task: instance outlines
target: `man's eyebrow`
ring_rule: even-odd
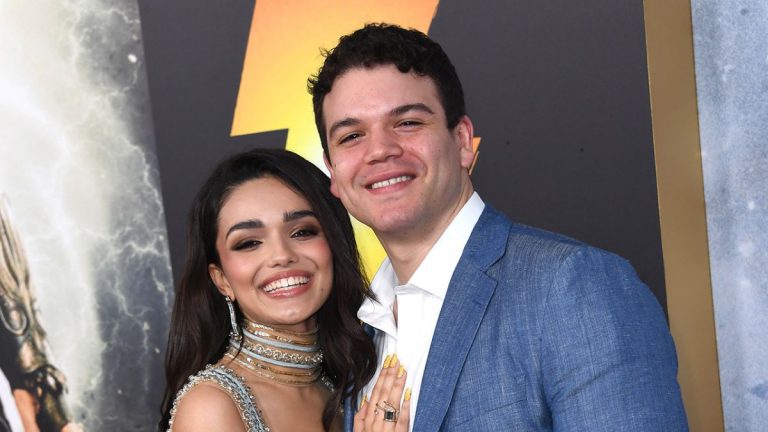
[[[264,224],[261,220],[255,219],[251,219],[245,221],[239,222],[235,224],[228,230],[226,234],[225,239],[231,234],[235,231],[240,230],[246,229],[250,229],[263,228]]]
[[[418,111],[423,112],[429,114],[434,114],[434,111],[426,105],[422,103],[413,103],[399,106],[395,108],[390,111],[390,116],[397,116],[405,114],[411,111]]]
[[[353,126],[359,124],[361,120],[349,117],[334,123],[329,129],[328,136],[333,136],[334,132],[339,129],[345,127]]]
[[[297,211],[285,212],[283,218],[284,222],[290,222],[307,217],[317,218],[315,213],[310,210],[295,210]]]

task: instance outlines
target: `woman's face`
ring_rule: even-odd
[[[314,327],[314,315],[327,299],[330,293],[333,278],[332,255],[322,228],[312,209],[304,197],[298,194],[274,177],[265,177],[245,182],[232,191],[220,210],[216,243],[221,265],[209,264],[209,274],[221,293],[236,301],[244,315],[252,321],[297,331],[305,331]]]

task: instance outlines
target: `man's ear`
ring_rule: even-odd
[[[210,277],[219,292],[223,295],[228,296],[232,301],[236,300],[233,289],[232,289],[223,272],[217,265],[213,264],[209,264],[208,269]]]
[[[324,152],[323,156],[323,160],[328,171],[330,175],[330,192],[339,199],[339,195],[335,180],[335,174],[333,166],[328,158],[328,154]]]
[[[463,115],[454,129],[454,135],[456,138],[459,147],[461,166],[466,169],[469,170],[472,166],[475,156],[473,145],[473,141],[474,137],[473,132],[473,125],[471,120],[467,115]]]

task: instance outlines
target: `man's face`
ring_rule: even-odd
[[[400,73],[393,64],[371,68],[353,68],[338,77],[322,103],[329,150],[328,168],[331,174],[331,192],[339,198],[354,217],[373,228],[380,237],[418,235],[423,236],[446,227],[472,192],[468,171],[473,159],[471,121],[465,115],[456,127],[449,131],[434,80],[411,73]]]

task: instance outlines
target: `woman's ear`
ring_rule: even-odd
[[[227,296],[232,300],[236,300],[234,292],[222,270],[215,264],[209,264],[208,269],[210,277],[216,287],[221,294]]]

